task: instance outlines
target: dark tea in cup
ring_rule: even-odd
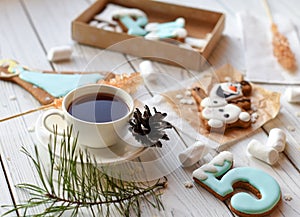
[[[98,93],[96,94],[90,94],[79,97],[72,101],[67,110],[72,116],[81,120],[89,122],[98,123],[102,123],[115,121],[127,115],[129,111],[128,105],[119,97],[112,94],[106,93]]]

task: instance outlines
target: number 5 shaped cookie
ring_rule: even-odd
[[[275,179],[263,171],[255,168],[247,167],[232,168],[233,162],[233,158],[232,153],[225,151],[218,155],[209,163],[204,165],[193,172],[193,179],[199,184],[210,192],[219,199],[223,201],[230,198],[230,206],[231,210],[240,216],[262,216],[270,214],[280,201],[281,197],[281,193],[279,185]],[[234,193],[234,188],[242,188],[255,195],[255,196],[245,192]],[[217,178],[222,176],[221,180]]]

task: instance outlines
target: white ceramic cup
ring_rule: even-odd
[[[42,118],[44,126],[50,131],[52,131],[53,127],[50,123],[50,118],[54,116],[60,116],[57,118],[63,119],[68,125],[73,127],[73,135],[76,136],[79,132],[78,140],[78,144],[87,146],[93,148],[102,148],[110,146],[116,144],[128,131],[128,127],[127,125],[134,108],[134,103],[132,97],[128,93],[121,89],[113,86],[98,84],[92,84],[90,85],[82,86],[68,93],[64,98],[62,104],[62,110],[57,109],[53,109],[45,112],[43,118]],[[122,100],[128,107],[128,113],[119,119],[108,122],[101,122],[101,123],[85,121],[75,117],[68,112],[68,109],[72,102],[78,98],[94,94],[96,95],[98,93],[104,93],[112,95]],[[95,112],[94,110],[89,112]]]

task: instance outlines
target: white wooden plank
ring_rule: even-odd
[[[50,70],[50,66],[46,60],[40,57],[43,55],[43,50],[24,12],[21,4],[17,0],[9,1],[4,0],[0,2],[0,22],[2,27],[0,31],[1,51],[1,58],[12,58],[24,64],[33,65],[37,67],[43,67]],[[14,198],[17,203],[24,201],[28,198],[28,194],[19,190],[14,187],[16,184],[25,182],[34,183],[38,183],[38,181],[33,170],[33,166],[24,155],[20,153],[21,146],[24,146],[31,151],[33,142],[30,138],[27,128],[23,121],[19,118],[5,123],[1,123],[0,127],[2,135],[0,139],[2,160]],[[21,101],[31,100],[31,106],[38,105],[29,94],[25,92],[15,85],[7,82],[0,81],[1,91],[1,118],[21,112],[20,105]],[[11,100],[12,97],[16,97],[16,100]],[[20,90],[19,94],[14,90]]]
[[[85,10],[89,5],[87,1],[81,0],[74,1],[66,0],[61,1],[59,0],[50,1],[26,0],[24,2],[25,7],[28,12],[36,30],[46,51],[55,46],[62,45],[71,45],[73,49],[72,60],[53,64],[56,70],[63,70],[86,71],[93,70],[100,71],[110,71],[115,69],[120,64],[125,62],[119,60],[123,58],[123,54],[81,45],[71,40],[71,22]],[[44,13],[45,8],[47,8],[47,17]],[[46,58],[46,54],[44,54],[44,58]]]
[[[0,173],[0,187],[1,191],[0,204],[0,214],[2,214],[8,211],[9,209],[10,208],[2,207],[2,205],[12,205],[13,203],[12,198],[10,193],[8,183],[7,185],[6,178],[1,166]],[[11,216],[16,216],[17,214],[15,212],[10,215]],[[0,159],[1,161],[3,160],[1,159]],[[8,160],[10,160],[9,158]]]
[[[169,175],[169,187],[162,196],[166,206],[166,211],[158,213],[146,207],[142,210],[144,216],[154,215],[159,216],[189,216],[193,215],[198,216],[231,216],[229,210],[221,203],[201,188],[185,189],[182,182],[191,179],[191,170],[179,168]],[[79,8],[83,5],[89,5],[84,1],[75,1],[69,4],[68,1],[63,1],[61,5],[67,5],[67,9],[53,10],[60,2],[53,3],[49,1],[45,4],[32,0],[26,0],[25,5],[27,9],[44,46],[48,49],[56,43],[60,44],[69,43],[73,43],[65,39],[70,39],[66,32],[73,15],[77,16],[85,8]],[[217,1],[209,1],[197,2],[190,0],[186,3],[191,6],[200,7],[225,11],[230,18],[225,31],[226,37],[222,39],[213,53],[209,60],[215,65],[229,62],[237,68],[244,70],[241,48],[235,36],[238,36],[235,24],[236,20],[233,14],[236,11],[222,1],[220,5]],[[287,215],[290,216],[299,215],[296,209],[299,199],[299,186],[296,181],[300,179],[297,172],[283,154],[277,167],[275,164],[275,169],[270,169],[270,173],[280,180],[280,184],[285,194],[290,193],[294,200],[289,202],[285,201],[274,215],[279,216]],[[26,93],[19,88],[6,84],[4,95],[7,100],[1,101],[4,110],[0,110],[3,116],[31,108],[37,106],[37,102]],[[72,61],[67,63],[55,64],[55,68],[60,70],[81,69],[85,67],[90,59],[98,54],[99,50],[92,48],[79,45],[74,45],[75,49],[75,55]],[[88,67],[103,70],[117,67],[116,72],[127,72],[132,69],[125,63],[120,68],[118,66],[120,62],[126,61],[121,54],[115,54],[111,52],[98,59],[101,61],[95,61],[95,65]],[[11,121],[8,126],[3,126],[5,134],[10,132],[13,128],[23,132],[17,135],[22,138],[23,143],[31,143],[32,141],[25,130],[35,121],[38,114],[33,115]],[[22,63],[39,68],[50,68],[45,59],[45,53],[41,48],[29,49],[40,52],[39,57],[43,63],[35,63],[36,59],[31,58],[30,54],[25,55],[25,51],[29,47],[20,43],[22,47],[20,57],[23,58]],[[269,166],[267,166],[242,154],[237,159],[237,165],[250,165],[261,168],[269,173]],[[1,147],[5,143],[11,143],[14,150],[4,150],[4,156],[7,157],[11,154],[15,154],[14,159],[18,161],[20,154],[17,150],[17,144],[21,140],[18,138],[6,138],[1,141]],[[294,114],[297,110],[298,106],[283,106],[287,110],[284,114],[284,120],[274,125],[289,124],[293,118],[297,127],[298,122],[294,115],[286,119],[286,113]],[[247,145],[248,140],[244,140],[228,148],[236,155],[244,151],[236,147]],[[43,19],[46,4],[47,8],[51,7],[51,19]],[[157,69],[163,73],[172,72],[172,68],[156,66]],[[52,32],[56,24],[58,28],[62,34],[60,39],[57,34]],[[28,180],[27,173],[25,177],[18,178],[20,171],[16,170],[17,177],[12,180]],[[17,95],[17,101],[12,103],[8,99],[11,94]],[[6,168],[10,168],[13,170],[20,164],[12,165],[6,162]],[[256,135],[252,138],[266,139],[265,133],[259,133],[260,137]],[[169,164],[174,165],[176,154],[169,158]],[[295,145],[297,140],[297,131],[291,134],[291,138],[295,138]],[[213,203],[217,208],[212,211],[208,209]],[[31,34],[34,36],[29,38],[35,38],[34,33],[31,30],[27,35]],[[168,86],[168,82],[164,81],[160,85]],[[267,124],[265,129],[268,131],[273,125],[270,126]],[[58,22],[65,15],[64,22]],[[10,133],[10,137],[16,137],[16,134]],[[238,5],[243,3],[235,1],[233,3]],[[5,40],[0,41],[9,41],[6,35]],[[292,161],[296,160],[296,152],[294,157]],[[76,4],[73,9],[70,5]],[[199,201],[194,200],[200,196]],[[36,44],[39,44],[37,40],[34,40]],[[11,52],[17,50],[15,47]],[[47,23],[50,27],[47,30]],[[296,189],[294,194],[292,189]],[[16,46],[11,44],[9,47]],[[181,148],[186,147],[182,144]],[[7,51],[5,55],[10,54]],[[287,155],[291,150],[286,152]],[[20,37],[18,40],[22,41]]]

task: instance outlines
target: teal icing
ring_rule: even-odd
[[[72,90],[79,87],[87,84],[94,83],[103,78],[103,76],[99,74],[57,74],[45,73],[30,71],[24,69],[20,67],[14,70],[19,70],[20,74],[19,77],[23,80],[32,84],[44,90],[50,94],[55,97],[62,97]]]
[[[131,35],[143,36],[146,35],[147,31],[142,28],[141,27],[147,24],[148,20],[147,17],[141,16],[137,17],[136,20],[134,20],[129,16],[128,15],[120,17],[120,21],[125,25],[128,30],[127,33]]]
[[[176,30],[174,29],[182,28],[184,27],[184,23],[183,22],[173,21],[171,22],[161,23],[157,24],[156,29],[157,27],[157,30],[171,29]]]
[[[174,31],[179,28],[183,28],[184,27],[184,23],[183,22],[173,21],[172,22],[160,23],[156,25],[156,30],[154,31],[160,39],[161,38],[173,38],[174,36]]]
[[[242,167],[236,168],[229,170],[230,162],[226,161],[223,166],[219,166],[215,165],[218,171],[217,173],[206,172],[208,178],[204,180],[199,180],[209,187],[218,194],[223,197],[233,192],[234,190],[232,186],[235,182],[241,181],[246,182],[255,187],[259,191],[261,195],[261,199],[258,199],[253,196],[249,194],[244,192],[240,192],[235,194],[231,197],[231,206],[236,210],[243,213],[250,214],[262,214],[267,212],[271,210],[277,204],[281,197],[281,193],[279,185],[275,179],[263,171],[254,168],[246,167]],[[223,176],[221,180],[215,178],[228,170],[230,171]]]

